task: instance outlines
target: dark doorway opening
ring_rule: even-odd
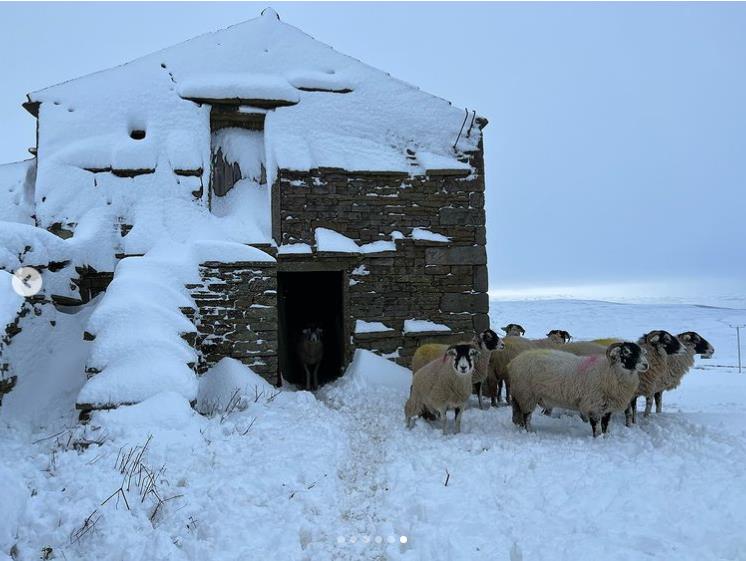
[[[280,370],[285,380],[300,387],[305,387],[305,371],[297,353],[298,346],[304,327],[319,327],[324,330],[322,340],[324,348],[323,358],[318,371],[318,381],[320,386],[341,376],[344,363],[343,276],[342,271],[323,271],[321,272],[278,272],[279,356]]]

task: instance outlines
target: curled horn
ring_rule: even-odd
[[[614,362],[618,357],[621,351],[621,346],[622,348],[623,343],[613,343],[607,348],[606,353],[607,358],[610,362]]]

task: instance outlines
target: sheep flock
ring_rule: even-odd
[[[445,435],[448,425],[447,414],[450,409],[455,412],[455,432],[460,432],[462,414],[472,393],[477,393],[479,408],[483,409],[482,394],[490,397],[490,406],[500,406],[504,386],[506,404],[511,405],[513,424],[531,431],[531,417],[538,406],[548,416],[555,407],[574,412],[591,425],[593,437],[607,432],[613,413],[624,413],[625,425],[629,427],[636,423],[638,398],[645,398],[644,416],[650,416],[654,403],[656,413],[662,412],[662,393],[675,389],[694,364],[695,355],[710,359],[714,352],[712,345],[696,332],[690,331],[674,335],[664,330],[656,330],[643,334],[636,342],[608,338],[574,342],[566,330],[552,329],[542,339],[525,338],[525,330],[521,325],[512,323],[501,328],[506,336],[500,338],[494,330],[487,329],[472,339],[452,345],[426,344],[419,347],[412,358],[413,378],[405,408],[406,427],[411,428],[418,416],[430,421],[440,420]]]

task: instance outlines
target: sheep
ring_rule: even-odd
[[[487,329],[478,336],[475,336],[473,341],[477,345],[481,352],[480,359],[475,366],[473,377],[474,391],[477,392],[479,408],[482,409],[483,385],[487,378],[488,372],[488,365],[492,351],[501,351],[504,346],[503,342],[493,330]],[[431,343],[420,346],[416,351],[412,360],[411,369],[413,373],[419,370],[428,363],[441,358],[449,346],[442,344]]]
[[[505,333],[505,337],[512,336],[523,337],[525,334],[525,330],[522,326],[518,324],[511,323],[501,328]]]
[[[563,345],[560,350],[574,354],[578,356],[587,356],[599,354],[603,354],[609,346],[608,344],[600,344],[595,341],[576,341],[574,342],[569,342]],[[615,342],[622,342],[620,341],[612,341]]]
[[[583,357],[557,350],[544,349],[527,351],[512,360],[508,367],[512,388],[513,423],[530,431],[530,418],[537,405],[541,404],[550,407],[560,407],[577,411],[590,420],[593,436],[598,436],[598,425],[600,420],[602,433],[607,433],[611,413],[625,409],[636,392],[641,372],[645,372],[649,366],[643,349],[637,343],[626,342],[610,345],[604,354]]]
[[[443,419],[443,434],[447,433],[447,411],[452,408],[455,412],[455,432],[459,433],[461,429],[461,418],[462,412],[472,392],[472,377],[475,366],[480,356],[480,349],[474,342],[457,344],[448,347],[441,360],[432,361],[421,368],[414,373],[409,397],[404,406],[406,427],[412,429],[416,416],[437,416]]]
[[[532,349],[559,347],[559,342],[570,338],[570,334],[563,330],[551,330],[545,339],[529,339],[517,336],[506,336],[503,340],[505,348],[502,353],[493,353],[489,362],[488,376],[486,381],[487,389],[487,394],[491,399],[491,405],[496,406],[501,399],[502,389],[504,383],[506,394],[506,402],[510,403],[510,381],[508,377],[506,368],[510,361],[523,352]]]
[[[675,389],[680,384],[683,377],[693,365],[695,355],[699,354],[705,359],[711,358],[715,350],[713,346],[696,332],[690,331],[678,334],[676,337],[682,345],[684,349],[683,353],[670,356],[667,359],[668,368],[664,375],[659,379],[656,387],[657,391],[654,394],[656,413],[662,412],[662,395],[663,391],[669,391]]]
[[[563,330],[555,329],[548,332],[546,336],[549,339],[558,344],[564,344],[569,343],[572,338],[568,331]]]
[[[678,339],[668,332],[663,330],[655,330],[643,335],[637,342],[647,353],[650,367],[646,372],[640,375],[640,383],[636,393],[633,397],[625,414],[628,420],[632,424],[636,423],[637,398],[644,395],[646,402],[644,416],[649,417],[654,397],[661,379],[666,375],[668,368],[668,359],[671,355],[675,355],[683,352],[683,348]]]
[[[303,329],[301,338],[297,346],[297,353],[306,374],[306,382],[305,389],[318,389],[318,371],[323,357],[322,328],[312,327]],[[313,386],[311,386],[311,379],[313,376]],[[314,368],[311,374],[310,368]]]

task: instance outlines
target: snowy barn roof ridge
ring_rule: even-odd
[[[45,101],[44,97],[68,85],[113,71],[127,68],[140,62],[155,58],[160,54],[167,54],[197,42],[219,37],[232,31],[239,30],[259,22],[271,24],[275,23],[280,26],[301,34],[312,42],[327,48],[337,56],[342,57],[379,73],[385,78],[396,82],[414,90],[423,92],[417,86],[393,77],[388,73],[369,66],[358,59],[341,53],[297,28],[281,21],[278,13],[270,6],[261,11],[260,16],[220,29],[204,33],[176,44],[142,56],[121,64],[77,77],[30,92],[27,96],[27,101],[23,105],[33,116],[38,116],[38,109],[40,104]],[[300,91],[313,92],[348,93],[352,90],[345,85],[321,76],[303,78],[288,79],[289,85]],[[426,96],[452,106],[451,102],[445,99],[423,91]],[[187,94],[182,96],[188,99],[201,97]],[[290,100],[277,99],[288,104],[298,103]],[[322,84],[315,84],[314,79],[322,78]],[[486,118],[481,121],[486,124]],[[269,51],[265,47],[265,53]],[[216,100],[221,98],[212,98]]]

